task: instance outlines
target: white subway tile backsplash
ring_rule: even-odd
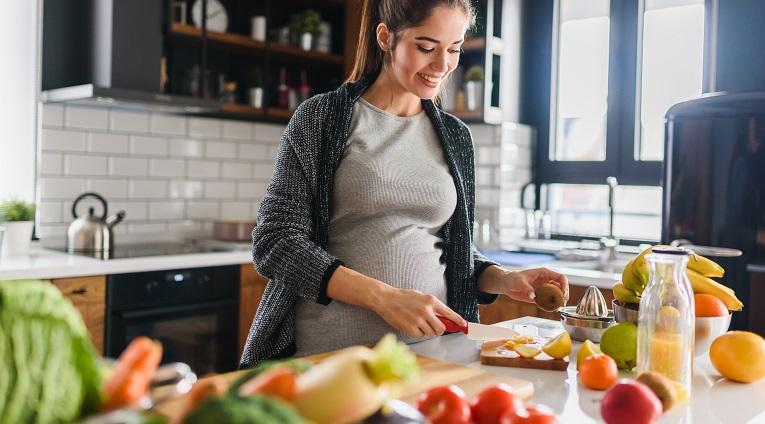
[[[48,150],[69,151],[82,152],[86,151],[86,132],[52,129],[44,129],[42,136],[42,150]]]
[[[500,147],[486,146],[477,146],[475,151],[477,159],[476,165],[490,165],[495,166],[501,164]]]
[[[43,239],[48,238],[52,238],[63,237],[67,234],[68,224],[41,224],[36,230],[37,236]]]
[[[171,181],[169,184],[170,198],[181,198],[185,199],[194,198],[202,198],[204,194],[203,185],[202,181]]]
[[[281,138],[284,132],[286,127],[282,125],[275,124],[259,123],[254,123],[254,132],[253,137],[255,140],[269,142],[274,143],[278,142]]]
[[[127,179],[88,179],[86,182],[86,187],[88,191],[95,192],[109,199],[120,198],[128,198],[128,183]]]
[[[225,201],[221,203],[221,218],[234,220],[241,219],[251,219],[252,217],[251,204],[248,202],[225,202]]]
[[[51,153],[43,152],[41,155],[41,159],[40,168],[37,172],[41,175],[61,175],[63,172],[63,153]]]
[[[219,203],[214,201],[203,201],[188,201],[187,204],[186,217],[189,219],[216,219],[220,217],[219,210]]]
[[[133,198],[162,199],[168,197],[168,185],[167,181],[149,180],[131,180],[128,185],[129,197]]]
[[[234,182],[229,182],[211,181],[205,183],[204,197],[210,199],[231,199],[235,198],[235,192],[236,186]]]
[[[248,163],[234,162],[224,162],[222,165],[222,177],[232,179],[250,179],[252,174],[252,165]]]
[[[141,155],[164,156],[168,155],[168,142],[166,138],[150,136],[132,135],[130,138],[130,154]]]
[[[167,231],[167,225],[164,223],[129,223],[131,224],[126,224],[127,234],[142,234],[153,235],[162,234]]]
[[[220,138],[222,133],[222,128],[221,121],[217,119],[203,118],[189,118],[189,135],[192,136],[211,137]]]
[[[149,129],[149,115],[142,112],[130,112],[116,109],[112,109],[110,115],[110,122],[109,129],[114,131],[146,133]]]
[[[149,175],[153,177],[183,177],[185,173],[185,161],[181,159],[150,159],[149,170]]]
[[[97,176],[105,176],[107,173],[107,161],[105,156],[93,156],[74,154],[66,154],[64,157],[64,174],[70,176],[82,175]]]
[[[48,104],[43,104],[43,110],[42,123],[44,127],[62,127],[64,124],[64,105]]]
[[[239,152],[238,158],[244,160],[266,160],[269,153],[269,149],[267,145],[259,144],[243,144],[238,144]]]
[[[239,199],[246,199],[261,198],[263,194],[259,192],[261,184],[253,181],[253,182],[247,181],[249,182],[240,182],[236,183],[236,197]]]
[[[65,126],[71,128],[95,129],[104,130],[108,128],[108,109],[100,108],[91,108],[67,106],[65,112]]]
[[[87,149],[89,152],[106,153],[112,153],[123,154],[128,152],[128,136],[123,134],[114,134],[95,132],[88,134],[88,145]]]
[[[169,115],[163,114],[152,114],[150,120],[150,131],[152,134],[171,135],[180,135],[185,136],[187,133],[187,118],[182,116]]]
[[[191,220],[184,220],[182,221],[176,221],[167,223],[168,232],[172,234],[202,234],[202,224]]]
[[[187,176],[194,178],[218,178],[220,175],[220,162],[197,160],[189,160],[187,164]]]
[[[476,167],[475,172],[475,182],[476,186],[482,187],[487,186],[491,186],[495,185],[494,176],[494,168],[490,167]]]
[[[148,202],[140,201],[109,201],[109,208],[110,214],[115,213],[121,210],[126,213],[123,223],[130,223],[147,220],[148,214]]]
[[[205,144],[205,156],[209,158],[227,158],[229,159],[236,158],[237,154],[237,143],[229,142],[206,141]]]
[[[251,140],[253,135],[253,124],[245,122],[226,120],[223,123],[222,132],[223,130],[223,138],[229,139],[242,140]]]
[[[192,157],[202,157],[204,154],[204,142],[200,140],[186,139],[170,139],[169,144],[171,156]]]
[[[148,176],[148,160],[143,158],[125,157],[109,157],[109,175],[118,176]]]
[[[79,178],[42,177],[39,181],[40,187],[40,198],[45,200],[60,199],[72,199],[81,194],[85,191],[85,179]]]
[[[62,213],[61,202],[57,201],[41,201],[38,206],[37,212],[40,217],[40,224],[59,223],[63,222],[62,217]]]
[[[164,201],[162,202],[153,202],[149,204],[149,220],[161,220],[184,219],[185,203],[182,201]]]
[[[261,162],[253,164],[253,177],[258,180],[265,180],[269,181],[272,177],[274,167],[274,163],[265,163]]]

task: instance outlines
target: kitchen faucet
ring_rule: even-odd
[[[601,261],[606,262],[616,260],[616,249],[619,243],[614,234],[614,205],[615,189],[618,184],[617,180],[614,176],[610,176],[606,179],[609,189],[608,205],[609,211],[609,227],[608,236],[600,239],[601,248],[605,251]]]

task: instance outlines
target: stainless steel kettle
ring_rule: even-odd
[[[110,252],[113,248],[114,240],[112,229],[115,225],[122,221],[125,216],[125,212],[121,210],[112,216],[107,217],[107,203],[105,199],[97,193],[91,192],[86,192],[77,197],[72,206],[72,213],[75,220],[70,224],[67,234],[67,249],[71,252],[102,254]],[[101,216],[95,216],[93,207],[89,208],[87,216],[78,216],[76,208],[80,201],[89,197],[97,199],[102,205],[103,211]]]

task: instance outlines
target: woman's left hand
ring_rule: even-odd
[[[520,271],[509,272],[504,275],[503,280],[504,293],[512,299],[527,302],[534,302],[534,293],[536,288],[546,283],[550,283],[559,287],[564,292],[564,305],[568,300],[569,294],[568,281],[566,276],[546,268],[537,268]]]

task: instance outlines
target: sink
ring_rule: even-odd
[[[621,274],[625,266],[629,262],[630,258],[621,259],[620,257],[614,260],[605,262],[595,261],[587,261],[566,263],[566,267],[571,268],[611,273],[616,273]]]

